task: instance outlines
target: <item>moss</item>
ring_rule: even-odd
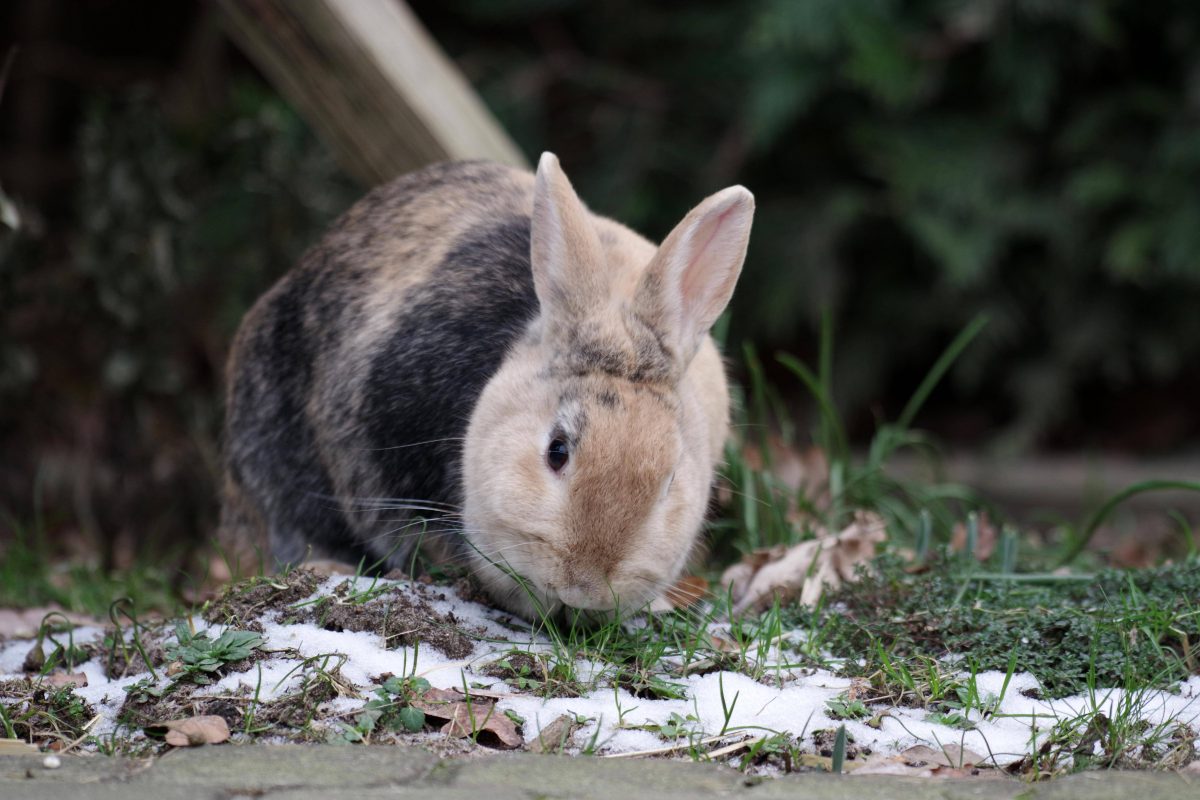
[[[881,649],[891,658],[962,656],[977,670],[1005,670],[1015,652],[1017,670],[1035,674],[1049,697],[1077,694],[1091,685],[1122,686],[1129,684],[1163,686],[1196,673],[1200,649],[1200,564],[1194,561],[1139,571],[1105,571],[1088,581],[1059,579],[1048,575],[1044,583],[979,577],[962,561],[941,557],[919,574],[910,574],[898,560],[885,556],[858,581],[835,593],[816,611],[796,611],[800,623],[819,633],[822,646],[834,655],[849,659],[847,671],[868,676],[881,667]]]

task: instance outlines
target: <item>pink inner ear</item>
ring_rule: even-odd
[[[709,252],[729,216],[734,212],[735,208],[731,206],[714,218],[706,222],[696,236],[703,237],[703,241],[697,242],[695,247],[690,248],[689,259],[682,272],[680,290],[684,308],[685,317],[694,317],[697,311],[710,304],[713,300],[712,293],[721,285],[721,280],[728,271],[727,265],[721,263],[721,255]]]

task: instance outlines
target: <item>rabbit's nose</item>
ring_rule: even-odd
[[[608,610],[617,606],[617,597],[613,590],[606,584],[602,584],[597,588],[578,583],[574,583],[561,587],[557,592],[562,602],[571,607],[586,610]]]

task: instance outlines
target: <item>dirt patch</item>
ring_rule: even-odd
[[[481,635],[482,629],[467,626],[452,613],[438,613],[426,599],[404,586],[394,586],[372,596],[354,593],[349,583],[343,583],[327,598],[303,615],[299,621],[311,622],[327,630],[338,631],[370,632],[380,636],[388,649],[419,644],[432,646],[450,658],[459,659],[469,656],[475,650],[472,635]]]
[[[342,696],[359,697],[356,687],[344,678],[337,667],[327,669],[318,669],[307,673],[298,689],[283,696],[258,706],[253,712],[253,727],[284,727],[308,731],[310,723],[321,718],[321,705]]]
[[[74,740],[83,735],[84,727],[95,715],[93,708],[74,693],[70,687],[49,687],[31,679],[0,681],[0,704],[4,711],[4,716],[17,738],[39,744],[54,740],[65,741]]]
[[[485,606],[491,606],[493,602],[491,598],[485,593],[476,579],[469,575],[464,575],[455,581],[452,586],[456,594],[461,598],[467,601],[476,603]]]
[[[529,691],[547,697],[580,697],[583,689],[573,674],[573,664],[561,661],[556,661],[546,654],[512,650],[499,659],[491,662],[482,668],[482,674],[502,680],[519,691]]]
[[[322,579],[310,570],[298,569],[285,575],[255,578],[229,587],[216,599],[210,602],[202,612],[203,618],[210,623],[232,625],[262,633],[262,627],[258,620],[268,611],[283,611],[314,594]]]
[[[254,710],[254,726],[269,727],[274,733],[276,728],[283,727],[294,729],[303,729],[318,718],[320,706],[338,696],[336,690],[328,683],[320,683],[308,690],[294,692],[264,704]]]
[[[832,757],[837,734],[837,729],[823,729],[815,731],[812,735],[814,746],[818,755],[826,757]],[[847,733],[845,755],[845,760],[856,760],[864,756],[870,755],[872,751],[869,747],[861,747],[854,743],[853,737]]]
[[[116,679],[149,671],[151,667],[158,668],[166,663],[166,641],[170,635],[170,628],[163,623],[152,628],[141,627],[136,636],[130,631],[119,632],[114,628],[108,628],[101,639],[96,655],[104,666],[105,675],[110,679]]]
[[[527,652],[513,651],[502,658],[486,665],[481,671],[485,675],[512,683],[522,678],[541,674],[543,670],[543,664],[541,659],[535,658],[533,654]]]
[[[214,715],[222,717],[233,731],[243,726],[243,706],[248,705],[250,698],[204,696],[194,685],[181,683],[168,685],[160,694],[136,689],[129,692],[118,714],[118,719],[128,727],[141,728],[157,725],[169,720],[198,716]]]
[[[279,653],[256,649],[248,657],[226,663],[216,672],[216,677],[223,677],[231,673],[242,673],[250,670],[261,662],[268,662],[274,659]],[[279,652],[294,653],[294,651],[288,650]]]

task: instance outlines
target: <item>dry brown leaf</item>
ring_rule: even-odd
[[[766,607],[777,597],[782,600],[798,599],[801,604],[814,605],[826,588],[835,589],[845,582],[853,581],[857,567],[870,561],[875,555],[877,545],[886,539],[886,528],[883,518],[872,512],[859,511],[850,524],[838,534],[822,536],[787,548],[777,547],[749,554],[742,562],[729,568],[722,577],[722,583],[729,588],[734,600],[734,613]],[[744,569],[748,563],[752,570]]]
[[[709,632],[707,636],[709,645],[711,648],[723,653],[741,653],[743,648],[735,642],[731,640]]]
[[[165,731],[165,740],[167,744],[178,747],[223,743],[230,738],[230,731],[224,718],[214,715],[206,715],[170,721],[147,728],[154,732]]]
[[[826,508],[829,503],[829,467],[827,459],[821,447],[811,446],[803,450],[788,445],[778,435],[771,435],[767,442],[771,476],[779,484],[788,489],[793,498],[804,497],[806,505],[820,509]],[[747,443],[743,448],[743,459],[750,468],[761,471],[765,466],[760,447],[755,443]],[[796,522],[800,516],[797,502],[794,498],[790,503],[789,518]]]
[[[482,719],[477,719],[475,715],[479,715],[479,718],[486,719],[492,715],[492,704],[482,702],[472,702],[469,707],[467,703],[457,703],[446,707],[451,715],[449,719],[440,730],[443,734],[457,738],[464,738],[474,734],[481,729],[480,723]]]
[[[0,756],[34,755],[38,753],[37,747],[20,739],[6,738],[0,738]]]
[[[922,745],[916,745],[905,750],[901,754],[907,764],[914,766],[919,766],[960,768],[979,765],[984,761],[985,757],[954,744],[950,744],[937,749]]]
[[[874,756],[855,772],[860,775],[900,775],[914,777],[933,777],[933,770],[928,767],[915,767],[906,763],[902,756]]]
[[[515,749],[521,747],[524,743],[524,738],[515,722],[502,712],[496,711],[484,722],[483,732],[495,737],[496,742],[495,746],[500,749]]]
[[[43,683],[56,688],[72,685],[79,687],[85,687],[89,684],[85,673],[69,673],[61,670],[57,670],[42,678]]]
[[[982,562],[990,558],[995,550],[999,533],[997,528],[989,519],[985,511],[978,516],[978,536],[975,546],[975,559]],[[952,551],[960,552],[965,551],[967,539],[967,525],[963,522],[957,522],[954,527],[951,536],[950,547]]]
[[[800,753],[795,760],[796,766],[819,769],[829,772],[833,772],[833,759],[828,756],[824,756],[814,753]],[[847,759],[843,762],[842,769],[843,773],[858,772],[866,762]]]
[[[461,738],[474,735],[480,743],[504,749],[515,749],[523,744],[524,740],[515,723],[503,713],[495,709],[494,701],[473,695],[469,702],[464,694],[458,690],[432,688],[425,690],[420,699],[412,701],[412,706],[424,712],[428,718],[445,722],[440,731],[446,735]]]
[[[574,715],[562,715],[540,730],[536,739],[531,742],[528,748],[530,752],[539,753],[558,753],[570,746],[572,737],[577,730],[581,727]]]
[[[454,717],[440,729],[443,734],[457,738],[474,736],[478,742],[502,749],[516,749],[524,743],[524,739],[514,722],[504,714],[495,709],[493,703],[482,701],[473,701],[469,706],[465,703],[457,704],[454,708]]]
[[[851,683],[845,692],[848,699],[853,700],[867,699],[870,703],[870,699],[875,693],[869,680],[859,677],[851,678]]]
[[[449,689],[429,688],[423,692],[420,698],[412,701],[411,705],[425,713],[429,717],[443,721],[448,721],[454,719],[456,714],[455,707],[465,702],[465,695],[457,690]]]
[[[909,748],[900,754],[887,755],[879,754],[868,759],[856,773],[863,775],[897,775],[928,778],[959,778],[985,775],[996,776],[995,772],[985,769],[980,773],[979,764],[984,757],[955,745],[947,745],[943,750],[918,745]]]
[[[56,614],[50,621],[56,625],[62,622],[64,617],[74,625],[95,625],[100,626],[104,624],[100,619],[72,612],[67,612],[56,606],[47,606],[27,609],[0,609],[0,637],[11,639],[29,639],[37,636],[43,620],[50,613]]]

